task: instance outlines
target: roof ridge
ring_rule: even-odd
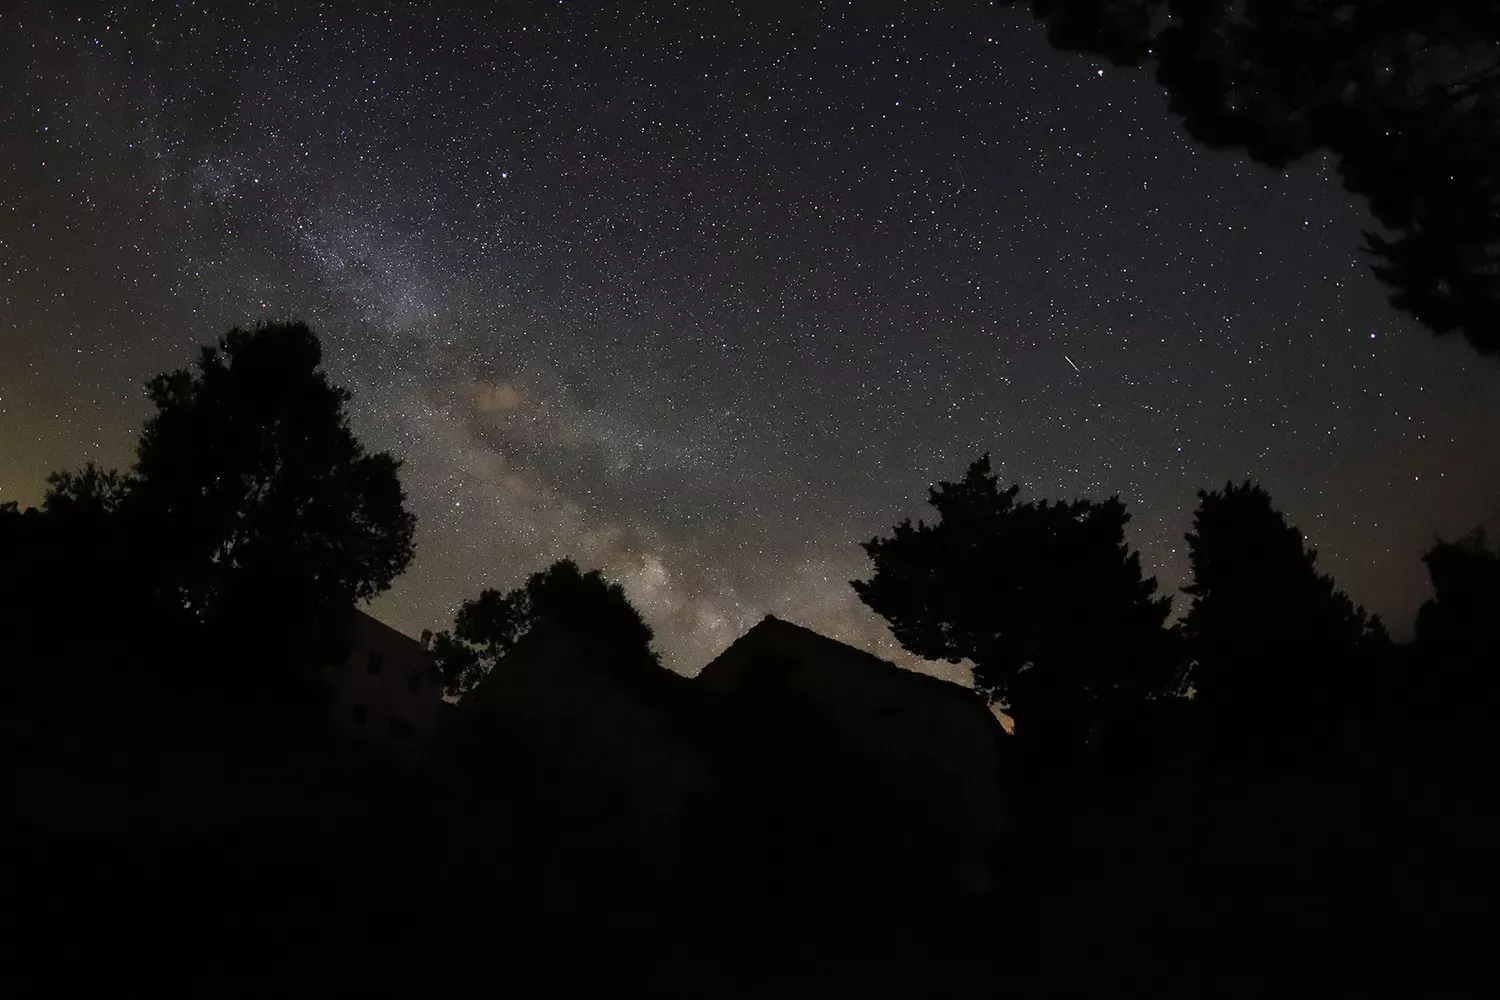
[[[961,693],[966,697],[973,697],[973,690],[965,685],[922,671],[907,667],[862,648],[793,621],[768,613],[761,621],[734,640],[726,650],[745,639],[752,632],[769,623],[788,627],[811,636],[822,643],[835,645],[869,660],[920,679],[921,683],[939,684],[946,693]]]

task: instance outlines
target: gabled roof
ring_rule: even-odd
[[[789,621],[767,614],[764,618],[736,640],[698,673],[697,679],[713,687],[718,675],[741,657],[765,649],[795,650],[798,656],[813,662],[835,659],[848,663],[859,663],[889,679],[894,678],[926,694],[956,702],[993,718],[992,714],[970,688],[927,674],[905,668],[868,652]]]

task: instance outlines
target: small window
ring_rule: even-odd
[[[380,673],[383,666],[383,654],[376,652],[372,652],[368,654],[367,665],[367,673],[372,675]]]
[[[363,727],[366,723],[368,715],[368,707],[362,703],[356,703],[353,708],[352,718],[355,725]]]
[[[413,727],[407,722],[399,718],[393,717],[389,721],[389,732],[392,737],[401,738],[409,738],[413,733]]]
[[[407,685],[407,690],[411,693],[416,693],[420,690],[421,684],[421,677],[419,673],[413,672],[409,678]]]

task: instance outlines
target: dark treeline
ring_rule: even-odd
[[[348,609],[386,589],[412,558],[414,526],[390,455],[367,453],[348,428],[345,393],[322,375],[317,337],[300,323],[229,332],[190,369],[158,377],[133,468],[56,473],[39,509],[0,508],[0,650],[16,779],[12,814],[17,954],[35,991],[80,974],[132,990],[186,984],[210,993],[397,992],[463,975],[551,977],[656,992],[752,992],[778,969],[803,986],[942,994],[998,991],[1212,994],[1286,987],[1357,993],[1432,974],[1414,958],[1455,943],[1453,927],[1481,926],[1475,886],[1488,871],[1496,823],[1476,784],[1490,767],[1500,641],[1500,557],[1481,534],[1436,544],[1426,557],[1435,595],[1421,610],[1414,644],[1398,645],[1317,566],[1301,535],[1253,482],[1201,493],[1188,542],[1192,578],[1180,618],[1125,538],[1128,514],[1120,500],[1026,501],[993,474],[987,456],[930,492],[935,522],[904,522],[864,545],[874,569],[853,588],[912,654],[972,665],[975,694],[1014,720],[1003,746],[1014,821],[993,841],[994,882],[970,893],[938,891],[924,873],[952,845],[897,794],[891,776],[856,759],[826,711],[792,696],[783,668],[765,662],[737,697],[713,702],[658,662],[651,630],[617,584],[563,560],[508,593],[488,589],[465,604],[431,648],[449,693],[470,708],[511,681],[526,719],[526,658],[571,657],[608,683],[585,733],[630,748],[638,729],[702,763],[702,782],[685,768],[682,816],[644,804],[644,794],[580,783],[604,762],[666,788],[671,762],[593,761],[587,741],[549,756],[524,750],[516,729],[495,723],[415,771],[352,751],[330,732],[320,670],[348,649]]]

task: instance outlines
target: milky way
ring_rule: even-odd
[[[1168,588],[1183,583],[1183,541],[1197,490],[1250,476],[1267,485],[1352,596],[1388,616],[1400,636],[1425,592],[1419,556],[1436,535],[1453,535],[1500,514],[1500,472],[1492,432],[1500,412],[1500,368],[1416,328],[1389,309],[1357,246],[1371,222],[1321,161],[1278,174],[1188,142],[1147,75],[1052,51],[1024,13],[913,21],[755,15],[797,5],[656,5],[506,4],[501,17],[460,5],[210,4],[22,4],[0,15],[0,499],[38,500],[47,470],[93,461],[127,464],[150,374],[189,363],[195,344],[260,319],[302,316],[324,336],[330,374],[355,392],[354,425],[367,444],[396,452],[420,527],[418,560],[374,611],[407,631],[443,626],[457,603],[487,585],[507,587],[564,554],[623,581],[653,626],[669,664],[689,672],[768,611],[889,655],[890,639],[846,584],[868,566],[857,543],[922,510],[927,487],[989,450],[1001,475],[1036,496],[1122,495],[1134,515],[1132,540]]]

